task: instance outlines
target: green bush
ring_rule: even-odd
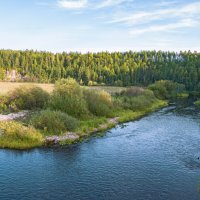
[[[7,97],[6,105],[13,111],[28,109],[29,110],[33,109],[42,108],[46,105],[49,99],[49,94],[45,91],[39,87],[21,87],[19,88],[18,88],[8,94]]]
[[[200,107],[200,100],[198,100],[193,103],[198,107]]]
[[[153,91],[156,97],[160,99],[169,99],[175,97],[180,93],[181,93],[185,90],[185,86],[182,84],[176,83],[172,81],[166,80],[160,80],[162,81],[158,81],[148,87],[149,89]]]
[[[67,131],[72,131],[77,127],[79,123],[78,120],[66,114],[59,111],[44,110],[42,111],[41,111],[35,115],[30,119],[30,124],[34,126],[34,127],[43,131],[48,135],[48,134],[53,135],[51,134],[58,135],[59,135]]]
[[[104,91],[96,91],[87,89],[85,90],[84,91],[84,97],[87,103],[88,108],[91,113],[97,116],[101,116],[110,117],[112,114],[113,105],[111,95],[108,93]]]
[[[134,111],[139,110],[145,109],[147,107],[151,106],[151,104],[155,102],[157,99],[155,97],[153,92],[149,90],[144,90],[136,93],[132,91],[124,92],[126,93],[121,93],[121,95],[116,97],[115,100],[115,105],[116,105],[125,109],[129,109]]]
[[[69,78],[68,79],[64,79],[56,83],[55,88],[50,99],[49,106],[50,109],[55,110],[59,110],[68,114],[72,116],[80,118],[88,114],[88,111],[86,102],[84,98],[83,97],[83,92],[81,88],[77,82],[73,79]]]
[[[0,122],[0,148],[5,148],[24,149],[31,148],[39,146],[41,146],[43,142],[43,138],[41,134],[36,130],[32,127],[27,127],[17,122],[11,121],[2,121],[4,122]]]

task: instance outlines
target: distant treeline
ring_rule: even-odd
[[[71,77],[76,79],[81,85],[90,85],[101,84],[122,86],[137,85],[146,86],[158,80],[172,80],[172,81],[184,84],[188,90],[200,90],[200,53],[194,52],[182,52],[178,53],[172,52],[152,51],[130,52],[116,52],[112,53],[106,52],[81,54],[76,52],[68,53],[56,53],[32,51],[28,50],[24,51],[0,50],[0,79],[3,80],[6,78],[6,71],[16,70],[20,75],[21,79],[25,81],[44,82],[52,83],[63,78]]]

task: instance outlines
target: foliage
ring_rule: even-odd
[[[1,121],[0,124],[0,148],[4,148],[23,149],[32,148],[34,147],[41,146],[43,142],[43,138],[41,134],[32,127],[26,127],[19,123],[12,121]]]
[[[146,86],[152,84],[156,81],[167,79],[176,82],[184,84],[187,90],[194,90],[198,91],[200,88],[200,53],[196,52],[181,52],[177,53],[175,52],[151,51],[131,52],[133,51],[125,52],[115,52],[111,53],[107,52],[91,53],[82,54],[74,52],[68,53],[56,53],[32,51],[22,51],[0,50],[0,66],[5,70],[9,70],[16,69],[22,76],[22,80],[26,80],[40,82],[53,82],[69,76],[75,79],[81,84],[86,85],[96,83],[99,85],[103,84],[110,85],[126,86],[135,85]]]
[[[154,111],[160,108],[167,106],[169,104],[165,101],[161,100],[157,100],[155,101],[150,105],[147,107],[142,108],[144,109],[138,110],[133,112],[132,110],[127,110],[121,109],[123,110],[118,110],[115,114],[115,116],[119,116],[119,122],[126,122],[128,121],[137,119]]]
[[[6,112],[8,108],[7,109],[6,101],[7,103],[7,98],[4,96],[0,96],[0,113],[2,113]]]
[[[113,107],[112,99],[110,94],[104,91],[96,91],[87,89],[85,90],[84,91],[84,97],[87,103],[88,108],[91,113],[97,116],[103,116],[107,117],[111,116]]]
[[[157,81],[157,82],[149,86],[149,89],[153,91],[156,97],[160,99],[167,99],[175,97],[180,93],[182,93],[185,89],[184,85],[180,84],[167,80],[160,80],[162,81]]]
[[[59,112],[61,111],[42,110],[31,118],[30,120],[30,124],[34,126],[34,127],[43,131],[47,135],[59,135],[67,131],[73,131],[79,124],[78,120],[70,116],[65,113]]]
[[[83,134],[84,132],[84,135],[90,133],[88,132],[92,132],[96,129],[102,124],[106,123],[107,121],[108,120],[104,117],[94,117],[96,116],[93,117],[89,119],[80,121],[80,125],[78,129],[79,132]]]
[[[152,91],[148,90],[145,90],[141,88],[131,88],[126,91],[121,92],[119,96],[118,94],[115,98],[115,103],[116,107],[121,107],[125,109],[129,109],[134,111],[146,109],[144,108],[148,107],[157,100],[154,95]]]
[[[49,98],[49,94],[45,91],[39,87],[20,87],[10,92],[6,97],[7,99],[5,103],[7,106],[8,107],[13,111],[28,109],[30,110],[39,108],[43,108],[46,104],[47,103]]]
[[[56,83],[55,88],[50,99],[49,106],[50,109],[55,110],[59,110],[68,114],[72,116],[80,118],[88,114],[88,112],[86,102],[83,97],[83,92],[81,88],[77,82],[73,79],[71,78],[67,78],[69,79],[64,79]]]
[[[0,67],[0,80],[4,80],[6,76],[6,70],[4,68]]]
[[[199,107],[200,107],[200,100],[198,100],[194,102],[195,105]]]

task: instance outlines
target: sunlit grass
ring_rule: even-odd
[[[9,121],[5,122],[0,122],[0,148],[4,148],[21,149],[27,149],[40,146],[43,144],[43,136],[37,130],[32,127],[27,127],[17,122],[12,121]]]
[[[26,87],[30,87],[37,86],[43,89],[48,92],[52,92],[54,88],[54,84],[47,84],[31,83],[26,83],[10,82],[0,82],[0,95],[3,95],[9,92],[14,90],[19,87],[25,86]]]

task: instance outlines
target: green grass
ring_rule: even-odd
[[[194,102],[195,105],[199,107],[200,107],[200,100],[198,100]]]
[[[42,134],[32,127],[27,127],[17,122],[11,121],[7,121],[9,122],[0,122],[0,148],[22,149],[28,149],[41,146],[43,143],[43,138]]]
[[[105,124],[107,121],[108,120],[104,117],[93,117],[86,120],[82,120],[80,123],[80,126],[77,128],[76,132],[78,132],[82,137],[82,135],[86,135],[91,132],[95,131],[97,127],[98,128],[101,124]]]
[[[168,105],[167,101],[159,100],[158,100],[154,102],[148,107],[146,107],[142,109],[137,111],[127,110],[120,110],[115,113],[116,116],[119,116],[119,122],[121,123],[134,120],[138,119],[148,114]]]
[[[187,92],[184,92],[177,94],[177,97],[180,98],[188,98],[189,97],[189,93]]]

